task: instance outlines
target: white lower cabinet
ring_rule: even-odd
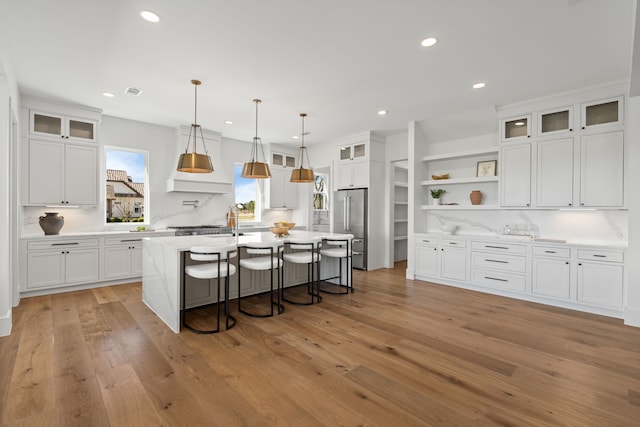
[[[439,277],[437,239],[433,238],[420,237],[416,236],[415,241],[415,274],[420,276],[435,277]]]
[[[623,272],[623,253],[618,251],[578,250],[578,266],[577,273],[578,291],[577,298],[579,302],[604,308],[615,309],[621,309],[623,306],[623,291],[624,287]]]
[[[467,279],[467,273],[466,240],[440,239],[440,253],[441,257],[440,264],[441,269],[439,274],[442,278],[465,282]]]
[[[104,245],[104,279],[108,280],[139,277],[142,276],[142,238],[112,237],[114,238],[105,238]]]
[[[564,300],[568,300],[572,297],[571,292],[571,264],[570,259],[571,253],[571,249],[567,248],[543,247],[534,246],[532,249],[533,254],[532,261],[532,293],[536,295]]]
[[[99,280],[99,270],[100,244],[99,239],[80,239],[74,240],[38,241],[27,242],[26,249],[26,290],[37,290],[90,282],[95,282]]]
[[[583,246],[536,242],[514,243],[500,239],[490,240],[477,240],[460,237],[450,238],[426,234],[415,234],[414,277],[437,281],[442,278],[442,283],[468,285],[511,295],[517,298],[607,315],[620,316],[624,305],[624,250],[591,248]]]

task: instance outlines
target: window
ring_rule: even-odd
[[[259,192],[258,180],[254,178],[244,178],[241,176],[243,165],[241,164],[236,164],[234,170],[235,196],[235,203],[238,210],[238,222],[259,222],[261,210]]]
[[[148,174],[147,166],[148,162],[148,152],[116,147],[105,147],[106,182],[105,201],[105,213],[106,223],[123,223],[136,222],[145,223],[145,215],[148,211],[149,201],[145,194],[148,194],[147,188]]]

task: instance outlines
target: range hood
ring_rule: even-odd
[[[181,126],[177,129],[176,136],[176,151],[171,162],[173,169],[169,177],[166,181],[166,192],[190,192],[216,194],[224,194],[233,192],[233,185],[231,177],[222,161],[221,154],[222,134],[217,132],[202,129],[207,150],[212,160],[214,171],[213,173],[191,173],[179,172],[175,170],[178,158],[184,151],[189,136],[190,126]],[[203,147],[199,147],[200,152]]]

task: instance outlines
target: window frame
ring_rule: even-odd
[[[149,150],[138,149],[134,148],[118,146],[109,146],[105,145],[103,148],[102,175],[102,187],[101,192],[102,196],[104,224],[106,229],[130,229],[132,225],[137,226],[149,226],[151,217],[150,208],[150,189],[149,174],[150,154]],[[144,203],[140,204],[142,208],[142,213],[144,217],[144,221],[138,222],[107,222],[106,184],[107,156],[107,151],[114,151],[129,152],[143,155],[144,159]]]
[[[253,220],[240,220],[239,215],[238,216],[238,225],[242,225],[242,224],[250,226],[262,224],[263,204],[262,196],[263,190],[263,186],[261,182],[264,179],[248,178],[241,178],[244,179],[253,179],[255,183],[256,193],[255,197],[254,218]],[[234,163],[234,183],[233,181],[234,189],[234,194],[233,203],[236,207],[239,203],[236,199],[236,178],[239,174],[237,172],[239,168],[241,174],[241,172],[243,165],[242,163]]]

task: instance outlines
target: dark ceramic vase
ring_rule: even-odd
[[[55,212],[45,212],[45,215],[39,217],[39,224],[42,229],[46,235],[58,235],[60,230],[64,224],[64,217],[59,215]]]

